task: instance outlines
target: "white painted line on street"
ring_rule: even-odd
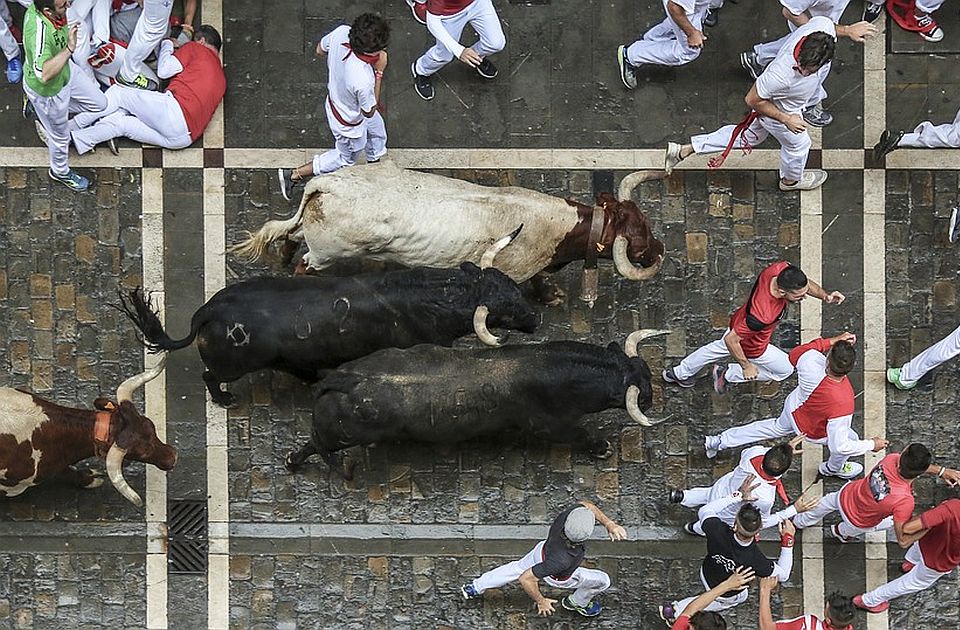
[[[822,284],[822,187],[815,190],[800,192],[800,266],[809,276]],[[824,598],[823,538],[818,535],[807,535],[816,532],[816,527],[802,531],[802,558],[801,562],[804,611],[809,612],[822,610]],[[801,301],[800,326],[800,343],[805,343],[822,335],[822,301],[813,299]],[[817,475],[819,465],[823,458],[822,446],[805,441],[801,461],[801,488],[807,488],[812,484]],[[822,483],[818,488],[811,488],[810,492],[822,494]]]
[[[147,533],[146,566],[146,628],[163,630],[168,627],[167,614],[167,496],[166,473],[153,466],[146,466],[146,517]],[[144,289],[152,297],[163,322],[165,318],[163,244],[163,169],[142,169],[142,268]],[[144,389],[146,415],[153,420],[159,439],[166,442],[166,375],[163,371],[157,378],[147,383]],[[158,357],[144,351],[144,366],[153,365]]]

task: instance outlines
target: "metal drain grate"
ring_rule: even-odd
[[[174,500],[169,505],[168,528],[169,543],[168,550],[169,572],[177,574],[205,574],[207,567],[208,541],[207,536],[207,503],[203,500]]]

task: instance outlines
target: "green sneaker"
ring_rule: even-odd
[[[157,91],[159,87],[158,83],[154,81],[142,74],[138,74],[133,80],[126,79],[119,72],[115,78],[116,82],[122,85],[139,89],[151,91]]]
[[[894,385],[897,389],[904,390],[908,390],[913,389],[916,385],[916,383],[904,383],[901,379],[901,368],[889,368],[886,372],[886,378],[888,382]]]

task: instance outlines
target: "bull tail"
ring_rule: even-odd
[[[301,223],[305,206],[310,196],[305,192],[296,213],[287,220],[269,220],[255,233],[247,233],[247,239],[240,243],[230,247],[226,250],[249,262],[254,262],[260,259],[269,245],[278,240],[285,238],[299,227]]]
[[[139,330],[138,338],[149,351],[155,353],[180,349],[192,344],[198,332],[203,319],[194,316],[191,326],[190,334],[185,338],[180,340],[172,340],[164,330],[157,312],[154,308],[150,297],[145,296],[141,287],[137,287],[127,296],[120,292],[121,309]]]

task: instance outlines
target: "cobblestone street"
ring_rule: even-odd
[[[949,216],[960,195],[960,150],[899,150],[877,163],[870,150],[885,127],[911,129],[921,120],[950,121],[960,105],[960,18],[953,3],[936,14],[948,37],[939,44],[924,43],[887,20],[884,32],[865,46],[842,39],[826,89],[834,123],[814,133],[809,165],[830,173],[822,190],[780,193],[774,140],[711,171],[699,156],[685,161],[671,176],[642,183],[630,193],[666,247],[664,267],[651,281],[628,281],[602,260],[596,304],[580,301],[584,265],[574,262],[553,277],[566,296],[559,306],[536,305],[544,318],[536,333],[511,332],[510,345],[572,340],[606,346],[641,328],[670,330],[639,348],[653,375],[652,428],[641,428],[620,408],[589,416],[584,424],[613,445],[610,458],[596,459],[584,449],[512,434],[448,445],[384,442],[351,450],[357,475],[345,482],[318,457],[291,473],[284,459],[310,437],[314,393],[306,383],[280,372],[262,371],[224,385],[237,401],[228,411],[212,403],[201,378],[204,367],[195,347],[169,353],[164,374],[136,393],[134,402],[179,455],[172,472],[128,461],[123,474],[146,503],[136,508],[107,483],[85,491],[57,481],[0,500],[0,628],[302,629],[663,628],[656,605],[702,591],[697,574],[707,546],[681,529],[696,513],[667,501],[667,489],[708,485],[737,465],[740,449],[705,458],[703,436],[777,414],[797,380],[739,385],[718,396],[706,376],[691,390],[665,385],[659,374],[698,347],[721,336],[762,268],[780,258],[798,264],[825,288],[847,295],[840,307],[809,299],[789,308],[773,342],[786,350],[821,334],[857,333],[859,358],[850,378],[857,397],[853,428],[861,437],[887,436],[890,453],[921,440],[939,463],[960,468],[958,363],[947,363],[908,392],[885,385],[883,374],[951,332],[960,320],[957,292],[960,252],[947,238]],[[223,32],[227,95],[202,140],[179,152],[120,142],[119,157],[105,150],[70,162],[95,182],[91,192],[75,194],[47,178],[47,151],[20,114],[21,90],[0,86],[0,387],[20,388],[62,405],[91,409],[99,396],[115,399],[119,383],[153,364],[119,305],[119,293],[144,285],[173,340],[187,336],[194,312],[221,287],[263,275],[290,275],[277,257],[251,264],[224,251],[270,219],[287,218],[296,209],[278,191],[276,168],[298,165],[333,143],[323,112],[327,72],[312,52],[319,35],[365,11],[379,11],[391,22],[390,62],[384,80],[390,160],[401,166],[490,186],[519,186],[593,205],[598,192],[615,192],[628,173],[663,169],[663,145],[743,118],[750,81],[737,60],[740,52],[785,30],[779,4],[740,1],[726,5],[699,59],[685,67],[644,71],[637,91],[622,89],[614,51],[664,18],[661,1],[497,2],[507,40],[497,79],[485,83],[457,62],[436,76],[437,97],[427,104],[414,93],[409,65],[433,40],[401,1],[201,0],[197,23],[211,23]],[[543,619],[517,584],[465,602],[459,585],[528,552],[563,508],[579,499],[591,500],[628,531],[628,541],[611,543],[597,528],[584,565],[611,575],[600,616],[589,620],[565,609]],[[798,536],[793,572],[774,597],[775,615],[820,614],[825,593],[859,594],[899,575],[904,552],[890,536],[842,546],[830,533],[836,514]],[[884,615],[856,614],[855,629],[912,630],[960,627],[960,578],[955,571],[926,591],[896,600]],[[813,483],[822,448],[810,444],[783,480],[793,499]],[[915,484],[917,513],[958,494],[929,475]],[[745,603],[723,613],[729,628],[757,629],[757,588]],[[339,276],[386,269],[381,263],[349,261],[322,272]],[[769,557],[778,554],[776,530],[765,530],[761,546]],[[851,3],[841,23],[858,22],[862,4]],[[840,489],[839,478],[816,484],[817,494]],[[376,221],[378,208],[358,209],[358,221]],[[194,536],[179,533],[192,513],[198,519]],[[91,457],[79,466],[102,471],[104,462]],[[455,346],[481,347],[472,334]]]

